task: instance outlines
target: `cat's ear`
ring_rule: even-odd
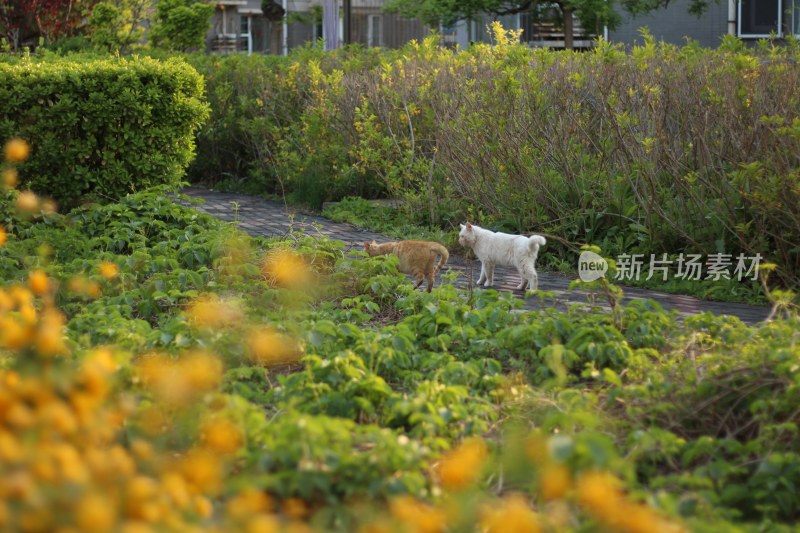
[[[365,249],[369,249],[370,245],[370,243],[366,241],[365,240],[363,244]]]
[[[472,231],[473,227],[471,223],[467,222],[466,227],[466,228],[468,231]]]
[[[465,229],[465,225],[463,224],[459,224],[461,228],[461,229]]]

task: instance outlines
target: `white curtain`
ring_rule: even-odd
[[[323,0],[322,4],[323,10],[323,37],[325,45],[325,50],[333,50],[337,48],[338,44],[339,8],[339,4],[338,0]]]

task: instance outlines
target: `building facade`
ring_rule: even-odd
[[[800,36],[800,0],[722,0],[718,3],[709,1],[707,10],[700,18],[688,12],[689,0],[675,0],[666,8],[633,18],[628,14],[623,15],[623,23],[615,29],[608,32],[609,41],[631,44],[641,40],[640,29],[644,27],[658,40],[679,45],[686,44],[688,38],[706,47],[717,47],[726,34],[734,35],[746,41],[751,41],[776,35],[779,39],[791,35]]]
[[[630,45],[642,40],[641,29],[646,27],[657,40],[682,45],[690,39],[706,47],[718,46],[723,36],[729,34],[752,41],[774,35],[780,38],[790,35],[800,36],[800,0],[723,0],[709,3],[704,15],[697,17],[689,12],[690,0],[673,0],[668,7],[634,17],[627,13],[622,13],[623,22],[614,29],[583,31],[578,20],[574,20],[573,45],[575,49],[588,49],[599,34],[612,42]],[[207,49],[212,53],[254,53],[285,54],[291,49],[322,38],[322,9],[320,0],[273,0],[274,7],[287,15],[279,16],[262,13],[262,0],[217,0],[216,9],[207,38]],[[410,20],[383,11],[384,0],[351,0],[349,41],[369,47],[399,48],[413,39],[421,40],[431,31],[418,20]],[[522,13],[498,18],[505,28],[522,30],[522,41],[532,47],[564,48],[565,44],[563,31],[555,21],[554,7],[539,3],[536,13]],[[488,15],[439,29],[445,45],[464,48],[475,42],[490,42],[487,26],[494,19]],[[339,42],[344,43],[344,14],[340,8],[339,21]]]
[[[207,49],[212,53],[258,53],[285,54],[291,49],[322,38],[322,9],[320,0],[284,0],[276,4],[285,11],[285,16],[277,18],[267,16],[263,13],[261,0],[217,0],[216,9],[207,38]],[[384,0],[351,0],[349,42],[361,44],[370,47],[398,48],[412,40],[422,40],[431,30],[420,21],[407,19],[383,11]],[[344,14],[340,8],[339,21],[339,42],[344,44]]]

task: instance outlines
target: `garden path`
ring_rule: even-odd
[[[318,233],[343,242],[347,249],[361,249],[364,240],[384,242],[394,239],[374,232],[359,229],[349,224],[335,222],[320,216],[306,214],[278,202],[244,194],[220,192],[196,187],[187,187],[181,192],[191,198],[205,200],[194,207],[224,221],[237,222],[241,229],[254,236],[273,237],[287,235],[292,227],[296,230],[303,229],[310,235]],[[653,299],[666,309],[675,309],[682,315],[691,315],[708,311],[718,315],[725,314],[734,315],[750,325],[763,320],[769,315],[769,308],[745,304],[706,301],[690,296],[678,295],[631,287],[622,287],[624,291],[624,301],[639,299]],[[539,272],[539,290],[552,292],[552,298],[542,299],[532,296],[525,300],[525,308],[531,310],[546,307],[564,308],[570,304],[587,304],[587,292],[568,288],[573,278],[555,273]],[[453,253],[445,270],[460,272],[455,281],[455,285],[466,289],[480,274],[480,262]],[[495,274],[496,290],[511,291],[520,298],[522,293],[513,289],[521,281],[515,270],[497,267]]]

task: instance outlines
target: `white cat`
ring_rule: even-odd
[[[530,283],[530,290],[534,291],[538,289],[538,275],[535,269],[535,264],[540,246],[546,245],[546,239],[540,235],[524,236],[495,232],[468,223],[460,225],[459,242],[462,246],[472,248],[481,263],[481,273],[477,285],[486,282],[486,287],[493,286],[495,265],[512,266],[517,269],[522,279],[521,284],[515,288],[522,291]]]

